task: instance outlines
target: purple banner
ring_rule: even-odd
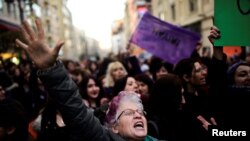
[[[156,56],[161,58],[166,61],[170,63],[175,64],[182,59],[190,57],[190,56],[192,52],[195,48],[196,47],[196,43],[200,40],[200,35],[179,27],[173,25],[163,21],[153,16],[148,13],[145,13],[141,19],[137,27],[130,40],[130,43],[136,44],[138,46],[146,50]]]

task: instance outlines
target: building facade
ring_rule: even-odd
[[[210,27],[213,25],[214,5],[214,0],[152,0],[152,14],[157,17],[163,20],[173,24],[177,25],[193,31],[200,34],[202,38],[201,39],[202,46],[206,48],[211,48],[211,45],[207,37],[210,31]]]
[[[21,21],[24,17],[23,11],[24,9],[25,4],[24,1],[6,0],[0,0],[0,53],[2,53],[13,52],[15,45],[14,40],[15,42],[15,38],[19,37],[18,33],[18,29],[19,31]]]
[[[7,0],[0,0],[0,52],[9,52],[11,49],[11,52],[19,52],[15,46],[14,42],[17,37],[22,38],[18,32],[21,22],[25,19],[33,26],[35,26],[33,21],[38,16],[42,21],[43,26],[46,34],[46,39],[51,47],[54,47],[59,40],[65,41],[64,47],[61,49],[60,56],[62,58],[77,60],[79,59],[79,54],[84,51],[80,51],[76,47],[76,45],[73,38],[75,38],[74,29],[72,22],[72,17],[71,13],[67,7],[67,0]]]

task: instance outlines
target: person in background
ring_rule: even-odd
[[[97,76],[99,72],[99,65],[97,61],[90,61],[88,65],[90,66],[88,66],[89,70],[94,77],[97,78]]]
[[[245,59],[246,63],[250,64],[250,53],[247,53]]]
[[[151,58],[150,67],[150,71],[153,77],[154,82],[155,81],[160,78],[160,77],[173,72],[173,65],[169,63],[164,61],[161,59],[157,57],[153,57]]]
[[[185,139],[186,135],[188,128],[183,124],[186,119],[185,120],[185,115],[182,114],[182,108],[184,104],[185,106],[185,101],[183,101],[182,94],[182,85],[181,80],[175,75],[170,73],[164,76],[163,76],[156,81],[154,85],[153,90],[149,98],[149,109],[148,113],[149,123],[148,127],[149,131],[149,134],[156,137],[160,139],[163,139],[171,141],[181,141]],[[156,123],[155,124],[157,128],[154,127],[152,123]]]
[[[207,89],[207,83],[206,79],[207,73],[199,61],[199,60],[192,58],[187,58],[180,60],[176,65],[173,72],[180,78],[182,85],[183,91],[183,95],[186,102],[183,108],[184,113],[185,111],[186,121],[184,126],[187,127],[187,134],[186,138],[194,141],[205,140],[207,139],[209,135],[206,128],[203,128],[201,124],[199,119],[203,118],[207,120],[216,124],[214,119],[212,110],[211,110],[209,93]]]
[[[126,76],[122,78],[121,78],[116,81],[114,86],[113,89],[113,96],[117,96],[118,95],[120,91],[132,91],[137,93],[139,92],[138,87],[138,85],[134,77],[130,76]]]
[[[214,87],[214,91],[217,99],[214,103],[217,105],[217,109],[219,109],[217,117],[218,125],[224,129],[240,130],[245,131],[249,131],[250,128],[249,115],[246,111],[248,111],[248,107],[250,106],[248,101],[250,98],[249,94],[250,90],[250,64],[242,60],[236,62],[228,67],[226,60],[226,56],[227,55],[223,54],[222,47],[214,47],[217,59],[217,60],[221,62],[220,65],[226,64],[225,67],[218,67],[214,70],[217,72],[218,76],[216,80],[221,82]],[[220,39],[221,35],[219,29],[213,25],[210,30],[210,35],[208,37],[213,46],[214,40]],[[223,105],[221,105],[221,101],[223,101]]]
[[[114,87],[115,81],[116,81],[121,78],[127,75],[128,74],[125,68],[122,63],[118,61],[113,61],[115,62],[110,63],[108,66],[106,74],[104,80],[104,85],[103,87],[106,94],[110,95],[110,97],[112,97],[113,85]]]
[[[101,84],[92,76],[88,76],[87,74],[82,80],[79,86],[80,92],[81,95],[83,99],[86,106],[93,109],[93,110],[99,107],[101,104],[101,99],[103,98],[104,94]],[[102,103],[103,105],[105,102]]]
[[[148,112],[149,104],[148,105],[149,98],[152,92],[154,83],[152,79],[146,74],[139,74],[135,76],[136,81],[137,81],[139,92],[138,92],[141,96],[142,101],[145,111]]]

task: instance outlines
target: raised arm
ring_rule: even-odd
[[[212,28],[211,26],[210,35],[208,37],[209,40],[213,46],[214,52],[213,56],[217,59],[220,60],[224,59],[223,58],[223,47],[215,47],[214,45],[214,41],[215,39],[219,39],[221,37],[219,29],[217,27],[213,26]]]
[[[37,32],[36,34],[29,24],[25,21],[22,25],[21,29],[23,35],[26,40],[26,44],[18,39],[16,41],[17,45],[21,47],[26,50],[28,54],[34,63],[39,69],[38,74],[50,96],[56,104],[56,105],[60,112],[67,127],[72,136],[70,140],[74,140],[76,141],[80,140],[99,141],[108,141],[107,131],[102,127],[98,119],[94,117],[93,113],[87,110],[83,103],[77,87],[73,80],[69,77],[66,70],[61,62],[57,60],[58,53],[60,49],[64,42],[60,42],[53,48],[49,47],[48,43],[46,42],[45,35],[40,19],[36,19],[35,24],[36,22]]]

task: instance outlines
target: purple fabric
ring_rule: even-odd
[[[159,57],[168,62],[175,64],[182,59],[189,57],[196,46],[196,44],[200,39],[200,35],[197,34],[182,28],[172,25],[157,18],[153,16],[148,13],[145,13],[141,19],[135,31],[131,37],[130,42],[146,50],[154,55]]]

